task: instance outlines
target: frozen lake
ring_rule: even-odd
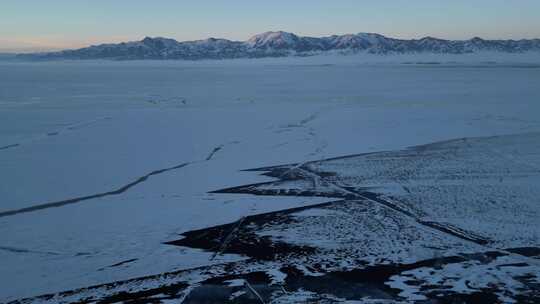
[[[288,163],[301,163],[352,154],[403,149],[410,146],[459,138],[540,132],[540,57],[474,58],[450,56],[446,58],[378,58],[374,60],[335,57],[188,62],[22,62],[0,61],[0,208],[0,302],[159,273],[245,259],[239,255],[227,254],[209,260],[210,252],[162,244],[178,239],[178,233],[236,221],[245,216],[330,201],[320,197],[266,197],[237,194],[208,193],[214,190],[246,184],[270,181],[271,177],[239,170]]]

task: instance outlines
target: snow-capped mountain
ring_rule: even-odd
[[[301,38],[294,34],[280,31],[276,32],[267,32],[253,36],[247,42],[248,45],[253,48],[268,49],[293,49],[297,47],[300,43]]]
[[[476,37],[469,40],[447,40],[430,37],[409,40],[390,38],[376,33],[364,33],[328,36],[329,37],[304,37],[281,31],[258,34],[246,41],[234,41],[223,39],[210,38],[205,40],[179,42],[173,39],[158,37],[153,38],[147,37],[140,41],[126,42],[115,44],[103,44],[79,49],[56,52],[28,54],[20,54],[19,58],[36,59],[117,59],[121,60],[134,59],[186,59],[190,60],[205,59],[276,57],[295,55],[305,56],[330,51],[337,51],[342,53],[357,52],[364,52],[376,54],[403,53],[437,53],[460,54],[484,51],[491,51],[513,53],[531,51],[540,51],[540,39],[504,40],[486,40]]]

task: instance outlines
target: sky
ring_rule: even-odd
[[[373,32],[396,38],[419,38],[427,36],[450,39],[467,39],[477,36],[488,39],[503,39],[540,38],[540,0],[314,0],[274,0],[270,1],[254,0],[158,0],[154,1],[132,0],[0,0],[0,51],[11,51],[16,52],[73,48],[102,43],[139,40],[146,36],[159,36],[183,40],[193,40],[214,37],[235,40],[246,40],[254,34],[272,30],[281,30],[307,36],[320,36],[364,32]]]

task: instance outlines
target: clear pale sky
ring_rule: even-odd
[[[254,34],[270,30],[283,30],[302,35],[319,36],[363,32],[374,32],[393,37],[404,38],[417,38],[428,36],[451,39],[466,39],[476,36],[487,38],[540,38],[540,0],[331,0],[276,0],[268,1],[246,0],[196,0],[191,1],[171,0],[144,1],[140,0],[0,0],[0,51],[13,51],[40,50],[79,47],[97,43],[139,40],[146,36],[161,36],[184,40],[202,39],[212,37],[245,40]]]

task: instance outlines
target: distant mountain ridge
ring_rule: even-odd
[[[540,51],[540,39],[502,40],[486,40],[477,37],[467,40],[447,40],[430,37],[406,40],[386,37],[382,35],[373,33],[365,33],[338,35],[323,37],[305,37],[282,31],[275,31],[256,35],[246,41],[233,41],[225,39],[210,38],[202,40],[180,42],[173,39],[158,37],[147,37],[140,41],[96,45],[79,49],[54,52],[26,54],[19,54],[18,58],[29,59],[112,59],[120,60],[149,59],[183,59],[188,60],[272,57],[295,56],[307,56],[332,51],[343,53],[365,52],[373,54],[418,53],[464,54],[482,51],[489,51],[511,53],[518,53],[532,51]]]

